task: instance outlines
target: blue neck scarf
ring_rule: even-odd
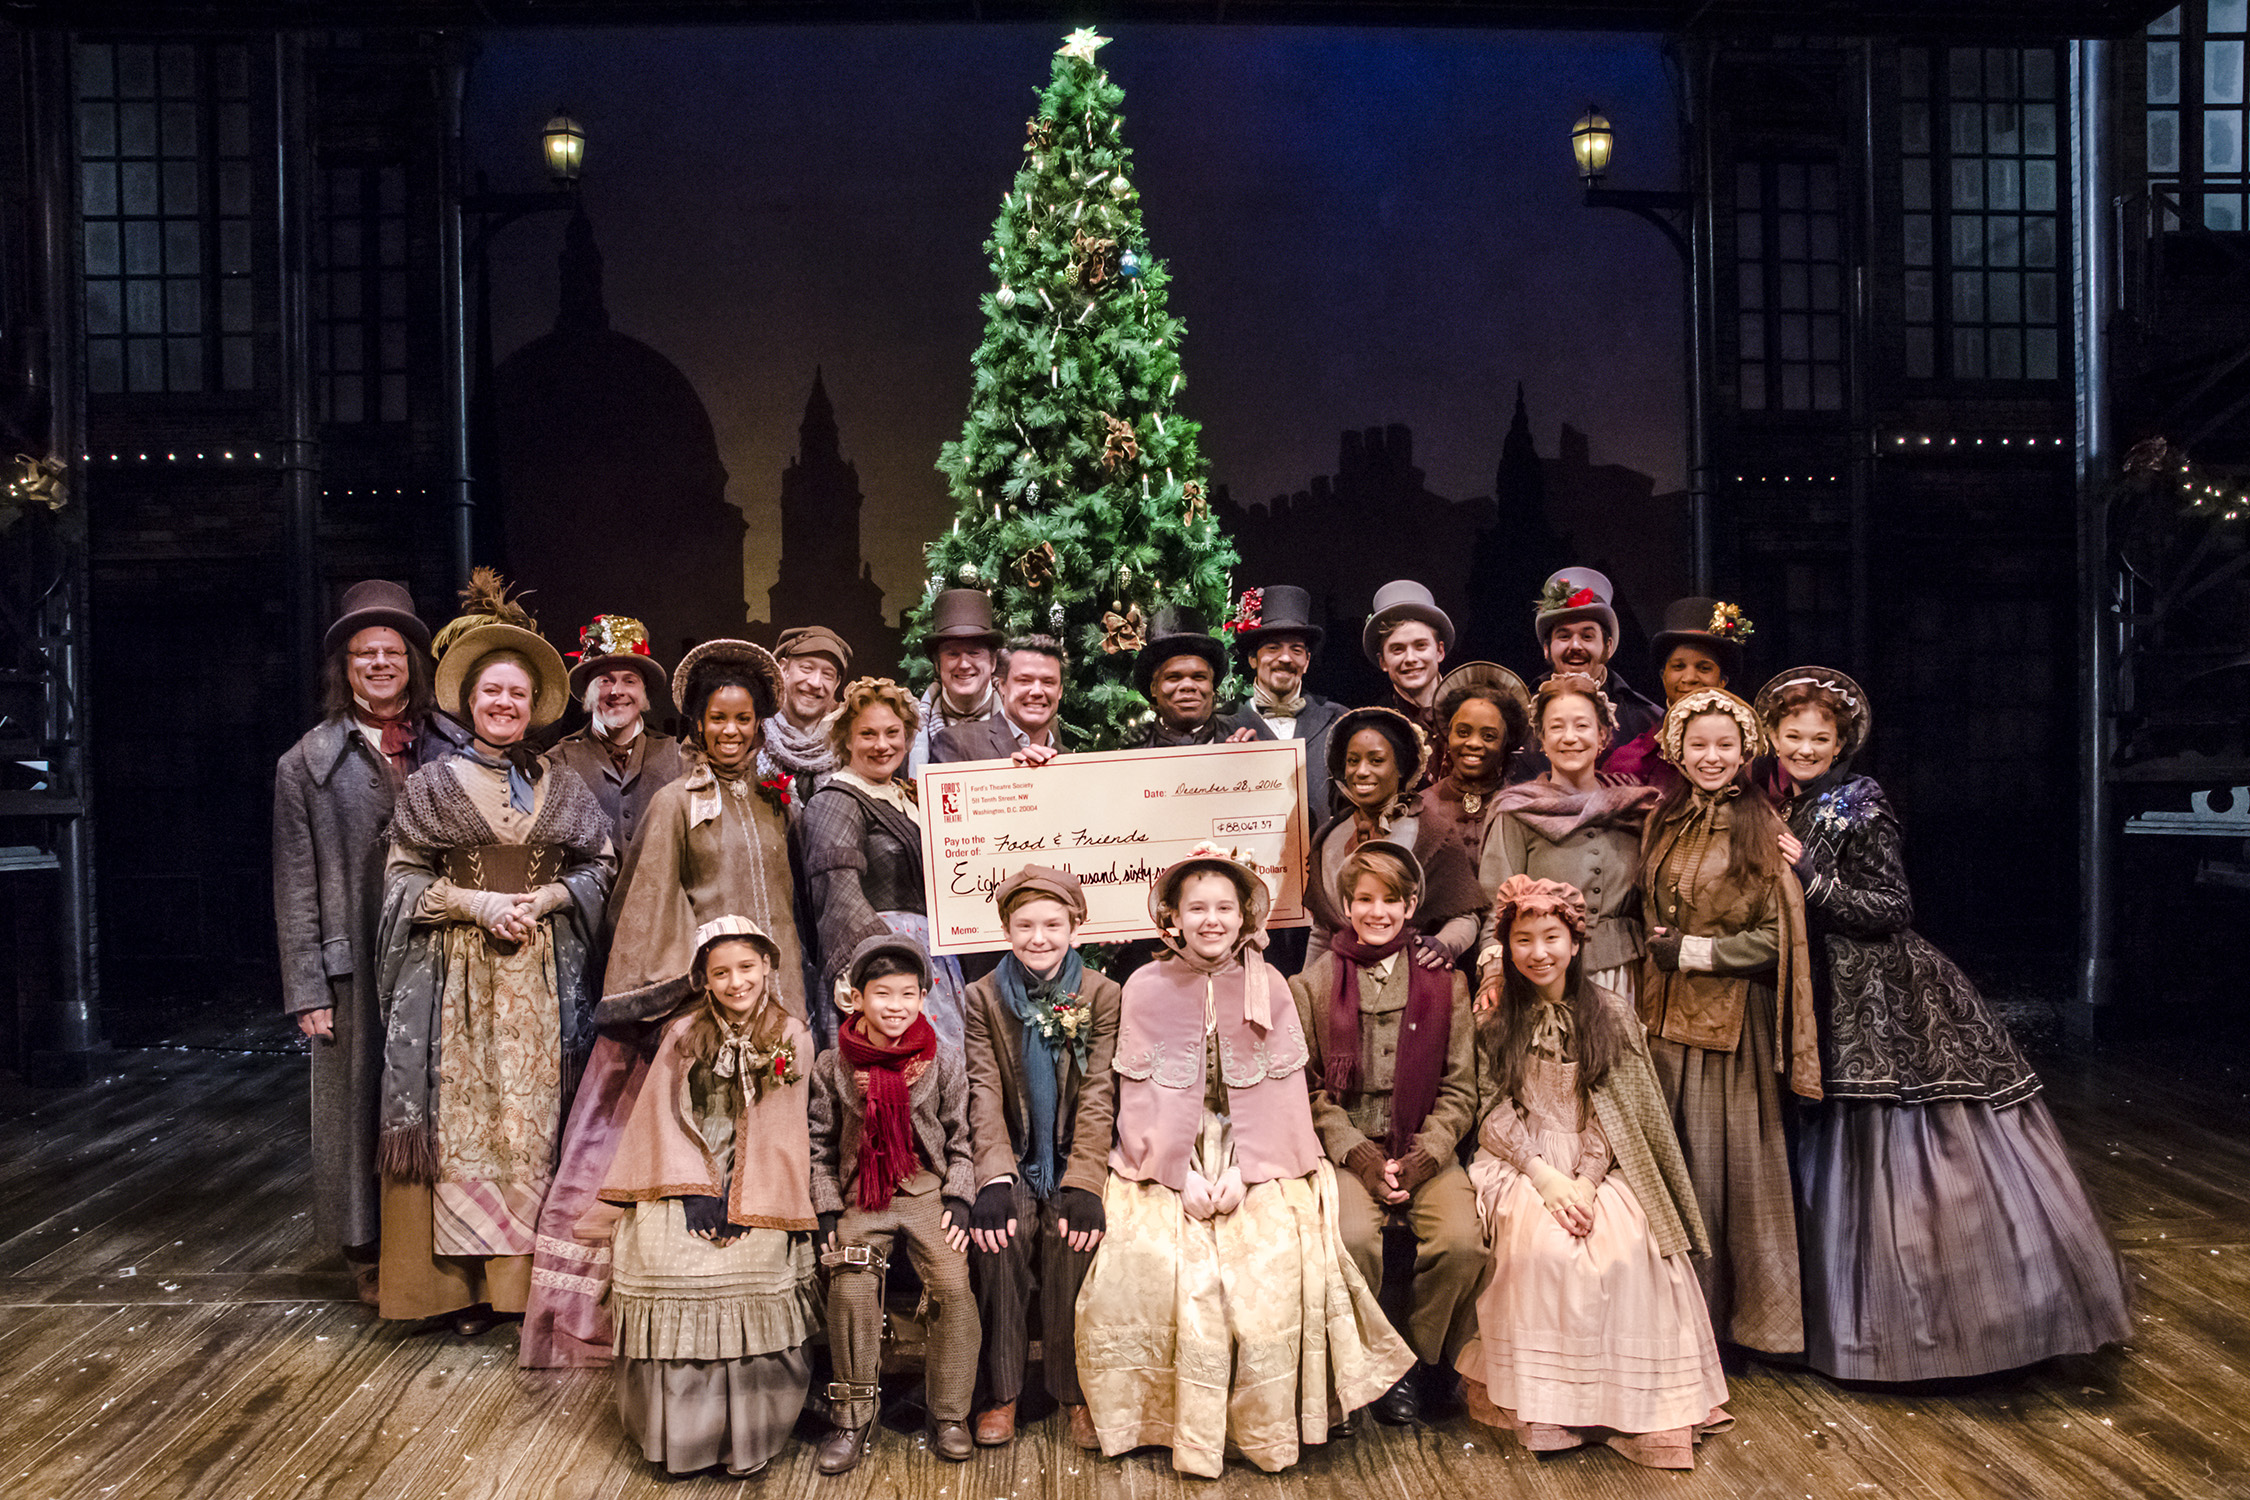
[[[516,812],[529,816],[535,804],[533,779],[521,762],[531,758],[520,744],[502,749],[498,755],[486,755],[479,742],[473,739],[458,751],[464,757],[481,766],[507,774],[510,807]]]
[[[1046,1200],[1055,1188],[1058,1172],[1056,1156],[1057,1122],[1060,1095],[1055,1047],[1034,1018],[1082,987],[1084,967],[1079,952],[1073,945],[1051,981],[1033,974],[1011,953],[1002,959],[995,973],[999,993],[1013,1015],[1023,1024],[1023,1077],[1029,1132],[1028,1149],[1019,1163],[1024,1181],[1037,1199]]]

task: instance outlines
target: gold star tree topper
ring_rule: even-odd
[[[1067,36],[1063,45],[1058,50],[1058,55],[1082,59],[1090,63],[1095,62],[1095,53],[1101,47],[1108,44],[1111,39],[1097,34],[1090,28],[1081,27]]]

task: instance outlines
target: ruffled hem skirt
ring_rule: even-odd
[[[780,1449],[803,1406],[811,1368],[802,1346],[821,1323],[814,1258],[809,1240],[777,1229],[753,1229],[720,1246],[689,1234],[679,1199],[637,1203],[619,1223],[615,1239],[611,1299],[616,1328],[616,1391],[621,1422],[648,1459],[679,1475],[723,1464],[737,1475],[756,1469]]]
[[[1807,1363],[1841,1379],[1893,1382],[1976,1375],[2025,1366],[2053,1356],[2091,1351],[2130,1334],[2127,1292],[2119,1257],[2070,1163],[2048,1109],[2038,1097],[2003,1106],[1956,1100],[1913,1105],[1841,1099],[1801,1108],[1796,1144],[1805,1289]]]
[[[1257,1183],[1233,1213],[1202,1221],[1186,1214],[1179,1194],[1163,1186],[1110,1176],[1105,1197],[1108,1228],[1076,1303],[1078,1374],[1105,1455],[1145,1446],[1169,1447],[1175,1470],[1217,1478],[1230,1450],[1270,1473],[1296,1463],[1303,1445],[1324,1443],[1334,1422],[1378,1398],[1416,1363],[1413,1353],[1390,1325],[1341,1243],[1334,1170],[1325,1160],[1307,1177]]]
[[[1482,1151],[1469,1168],[1492,1247],[1493,1271],[1478,1299],[1478,1337],[1459,1356],[1458,1371],[1483,1385],[1489,1402],[1523,1423],[1646,1434],[1696,1426],[1727,1401],[1727,1387],[1699,1284],[1687,1256],[1661,1256],[1644,1213],[1629,1187],[1613,1172],[1597,1188],[1592,1233],[1575,1237],[1561,1227],[1525,1176],[1508,1163]]]

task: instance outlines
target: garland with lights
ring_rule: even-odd
[[[1184,327],[1166,309],[1166,267],[1148,252],[1119,109],[1124,93],[1094,59],[1106,39],[1082,28],[1065,40],[1026,132],[1022,162],[985,248],[997,286],[982,299],[986,329],[973,361],[972,393],[962,437],[944,447],[938,462],[956,506],[952,529],[927,546],[929,581],[905,634],[909,675],[920,687],[932,674],[919,649],[936,593],[959,585],[991,592],[996,623],[1007,633],[1055,635],[1071,652],[1060,719],[1092,749],[1127,744],[1146,720],[1147,708],[1131,685],[1132,657],[1160,606],[1186,607],[1215,622],[1229,613],[1229,572],[1237,556],[1211,513],[1196,423],[1181,416],[1174,404],[1184,384],[1178,350]]]

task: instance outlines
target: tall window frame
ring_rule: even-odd
[[[408,369],[409,189],[406,165],[398,162],[324,166],[319,176],[318,229],[314,236],[313,365],[321,421],[345,425],[404,423],[409,417],[410,386]]]
[[[1792,414],[1838,412],[1845,406],[1844,233],[1840,168],[1832,161],[1758,160],[1737,162],[1735,193],[1739,403],[1745,412]]]
[[[1900,73],[1902,312],[1905,374],[1911,379],[1986,382],[2011,386],[2056,383],[2068,377],[2067,143],[2064,117],[2065,62],[2060,47],[1966,47],[1916,44],[1902,48]]]
[[[81,40],[73,46],[73,93],[78,169],[87,387],[90,396],[247,395],[261,388],[256,321],[256,62],[249,44],[238,41]]]
[[[2250,0],[2186,0],[2145,28],[2145,166],[2151,191],[2169,200],[2163,207],[2163,228],[2197,227],[2220,233],[2250,232]]]

